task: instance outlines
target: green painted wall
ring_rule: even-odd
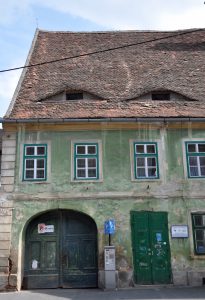
[[[130,223],[130,210],[139,210],[168,211],[169,227],[174,224],[189,224],[190,239],[170,239],[172,267],[173,271],[205,268],[205,260],[197,259],[193,252],[193,245],[190,214],[194,211],[205,211],[205,203],[204,198],[205,190],[204,179],[187,179],[183,145],[185,141],[205,139],[205,132],[201,130],[183,129],[169,129],[153,130],[149,126],[146,130],[124,130],[65,132],[30,132],[20,131],[17,135],[17,153],[15,187],[15,203],[13,219],[12,236],[13,257],[17,256],[20,242],[24,237],[24,232],[26,225],[32,217],[42,212],[52,209],[71,209],[81,211],[91,216],[95,221],[98,227],[99,255],[99,267],[103,270],[103,248],[108,242],[103,232],[104,221],[109,218],[116,218],[116,233],[113,238],[113,243],[116,247],[117,255],[117,269],[123,271],[128,271],[132,269],[132,257]],[[72,164],[71,157],[71,141],[78,140],[101,140],[102,146],[102,164],[103,180],[99,182],[73,182],[71,176],[71,168]],[[157,141],[159,146],[159,156],[160,180],[132,180],[131,171],[132,156],[130,149],[130,141]],[[34,143],[48,143],[50,148],[49,152],[50,166],[49,182],[39,183],[22,182],[22,145],[29,142]]]

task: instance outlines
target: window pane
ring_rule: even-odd
[[[199,157],[200,165],[201,166],[205,166],[205,157]]]
[[[155,145],[147,145],[147,153],[156,153],[155,149]]]
[[[196,145],[194,144],[188,144],[188,152],[196,152]]]
[[[197,167],[190,167],[190,176],[199,176],[198,169]]]
[[[45,147],[43,146],[38,146],[37,149],[37,155],[45,155]]]
[[[135,149],[136,153],[144,153],[144,145],[135,145]]]
[[[148,171],[148,176],[151,177],[156,177],[156,168],[149,168]]]
[[[197,157],[195,157],[191,156],[190,158],[189,156],[189,165],[192,166],[197,166]]]
[[[26,179],[33,179],[34,177],[34,170],[26,170]]]
[[[141,166],[145,166],[145,158],[141,158],[143,157],[139,158],[136,159],[137,167]]]
[[[26,162],[26,169],[33,169],[34,167],[34,160],[32,159],[33,160],[27,159]]]
[[[88,167],[96,167],[96,159],[88,159]]]
[[[201,152],[205,152],[205,144],[198,144],[198,151]]]
[[[42,179],[45,178],[44,171],[45,170],[37,170],[37,177],[38,179]]]
[[[194,225],[197,226],[203,226],[203,215],[195,215],[194,218]]]
[[[88,146],[88,154],[96,154],[96,146],[95,145],[92,145]]]
[[[96,178],[96,169],[89,169],[88,172],[88,177],[91,178]]]
[[[80,168],[85,168],[85,159],[83,158],[81,159],[77,159],[77,167]]]
[[[26,147],[26,155],[34,155],[34,147]]]
[[[137,168],[137,177],[145,177],[146,176],[145,169],[146,168]]]
[[[203,242],[197,241],[196,243],[196,247],[197,253],[201,253],[199,254],[205,253],[205,246]]]
[[[199,241],[201,240],[202,242],[204,239],[204,230],[202,229],[198,229],[194,232],[196,232],[196,240]]]
[[[201,167],[200,169],[201,173],[201,176],[205,176],[205,167]]]
[[[163,93],[152,93],[152,100],[170,100],[170,93],[166,93],[162,92]]]
[[[156,158],[152,157],[148,158],[147,159],[147,165],[150,166],[156,166]]]
[[[81,146],[77,146],[77,154],[85,154],[85,151],[86,147],[82,145]]]
[[[80,178],[85,178],[86,177],[85,170],[83,169],[78,169],[77,172],[77,177]]]
[[[37,168],[44,168],[44,159],[37,159]]]

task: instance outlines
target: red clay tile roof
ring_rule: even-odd
[[[80,55],[90,52],[103,50],[135,43],[139,43],[154,39],[160,39],[155,41],[124,48],[57,62],[28,68],[21,80],[20,88],[4,120],[10,119],[61,118],[83,118],[164,117],[205,117],[205,29],[196,31],[154,32],[135,31],[78,33],[72,32],[54,32],[38,31],[28,64],[33,64]],[[105,100],[87,100],[46,102],[45,99],[66,90],[73,89],[88,92]],[[191,101],[140,101],[140,96],[157,89],[169,90],[183,95]],[[175,34],[175,37],[168,37]]]

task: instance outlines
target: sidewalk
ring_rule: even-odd
[[[0,293],[0,300],[61,300],[65,299],[72,300],[121,300],[121,299],[125,300],[146,299],[150,300],[161,299],[190,299],[188,300],[197,299],[205,299],[205,287],[141,287],[136,288],[126,289],[112,291],[105,291],[98,289],[53,289],[35,290],[15,292],[6,292]]]

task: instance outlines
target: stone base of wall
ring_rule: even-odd
[[[189,271],[187,274],[188,280],[188,284],[191,286],[201,286],[205,284],[205,270],[203,271]]]
[[[0,273],[0,291],[5,290],[7,289],[8,285],[8,276],[3,273]]]
[[[173,278],[173,284],[176,286],[184,286],[188,285],[187,271],[174,271],[172,272]]]
[[[204,284],[205,276],[205,271],[174,271],[173,274],[173,285],[176,286],[201,286]],[[115,276],[116,274],[116,288],[122,288],[135,287],[138,286],[134,284],[133,279],[133,272],[131,271],[116,271]],[[9,290],[17,290],[17,277],[15,274],[11,274],[9,277],[3,273],[0,273],[0,291]],[[105,272],[104,270],[100,270],[98,274],[98,288],[103,289],[105,289]]]
[[[2,273],[0,273],[0,292],[3,291],[16,291],[17,289],[17,280],[16,275],[12,276],[13,275],[6,275]]]
[[[123,288],[134,287],[133,275],[133,271],[129,271],[128,270],[124,271],[119,271],[118,274],[118,286],[119,288]]]

